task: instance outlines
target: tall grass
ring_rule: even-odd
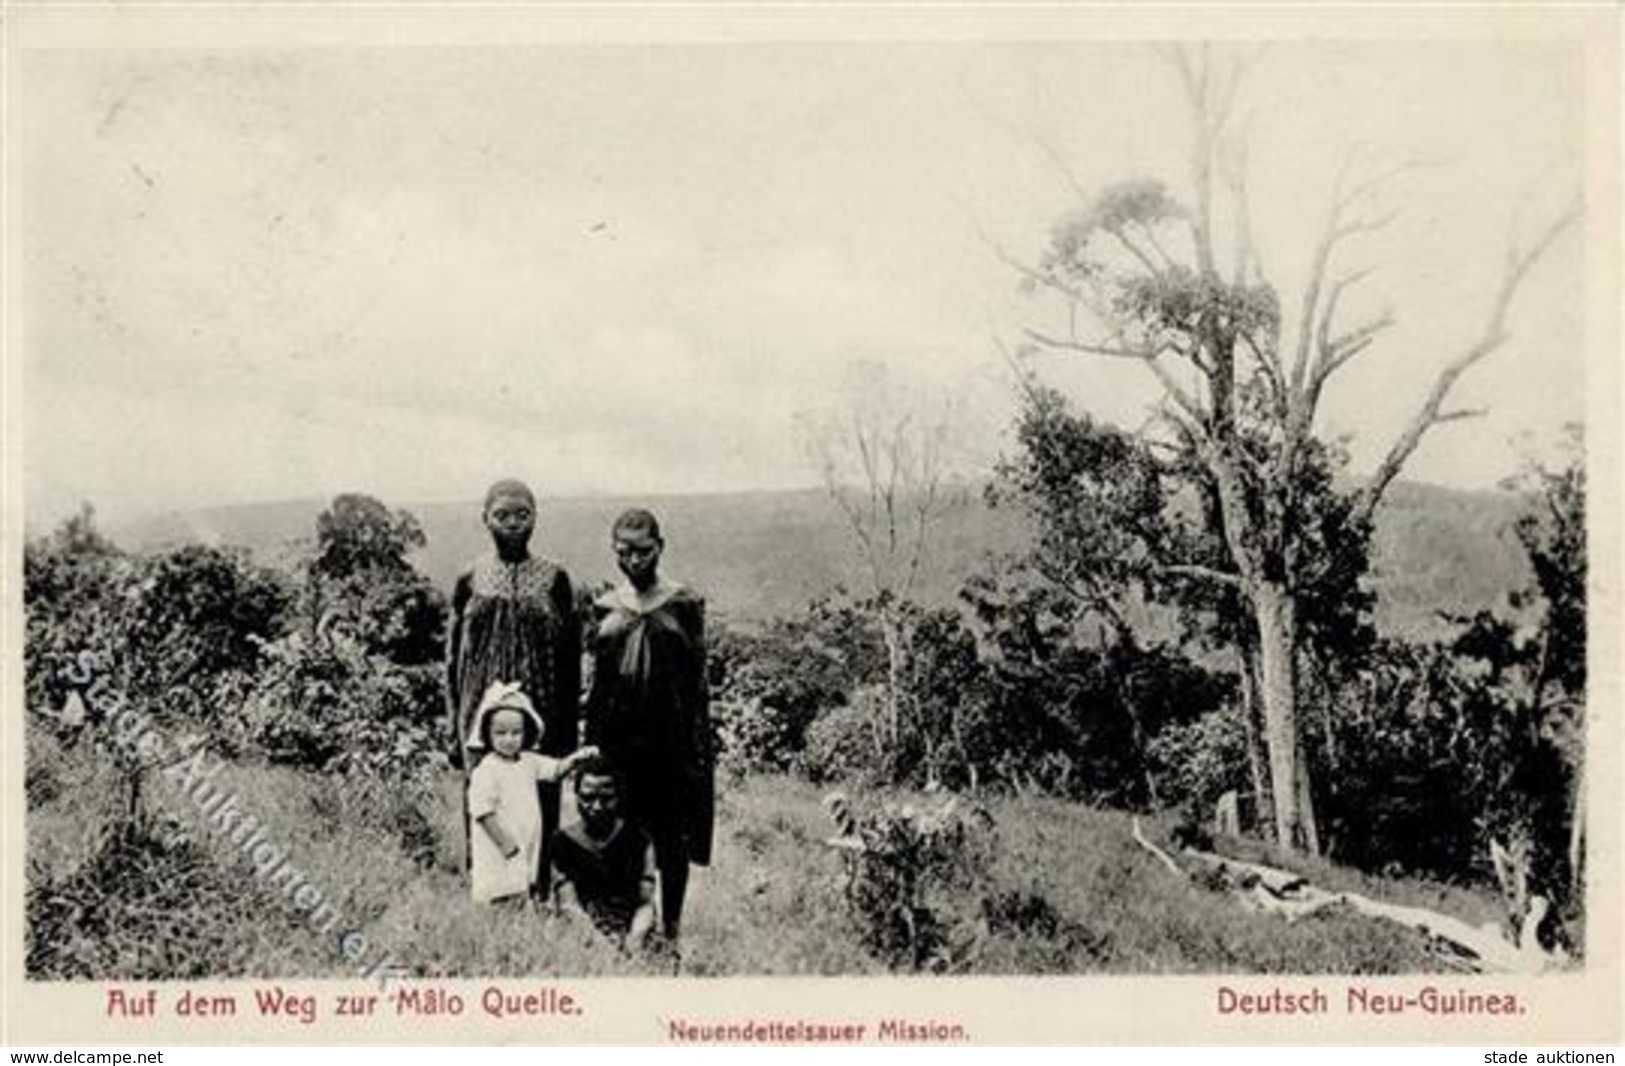
[[[996,847],[984,879],[932,904],[969,939],[953,969],[973,973],[1393,973],[1433,969],[1426,946],[1415,933],[1332,909],[1293,922],[1245,910],[1231,897],[1171,876],[1132,841],[1127,817],[1045,797],[991,799]],[[332,935],[313,930],[236,854],[201,830],[182,832],[195,816],[149,789],[156,816],[142,827],[122,820],[94,744],[65,746],[36,730],[29,740],[29,974],[42,979],[141,979],[208,976],[343,977],[355,973]],[[220,775],[333,905],[345,932],[358,932],[409,972],[423,976],[666,974],[673,960],[625,955],[591,929],[544,912],[493,908],[472,903],[460,872],[463,841],[455,778],[410,784],[320,776],[279,767],[237,762]],[[888,965],[865,948],[861,918],[846,905],[842,856],[823,842],[834,833],[814,786],[791,777],[753,777],[732,785],[720,797],[714,863],[693,875],[682,947],[682,974],[885,974]],[[1309,871],[1322,884],[1452,911],[1473,922],[1494,911],[1492,902],[1469,893],[1419,882],[1360,877],[1326,863]]]

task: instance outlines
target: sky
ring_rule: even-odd
[[[113,523],[176,509],[369,491],[393,504],[475,498],[497,476],[526,477],[545,495],[668,493],[801,486],[817,480],[794,431],[799,417],[839,408],[878,366],[899,394],[956,410],[955,463],[975,477],[1004,449],[1017,395],[1000,350],[1030,325],[1053,326],[1054,310],[1021,294],[1004,254],[1030,260],[1083,189],[1134,176],[1159,177],[1184,194],[1189,134],[1175,80],[1149,49],[1101,44],[751,44],[198,51],[56,50],[24,54],[18,75],[23,459],[27,522],[37,529],[89,500]],[[1335,170],[1352,147],[1363,167],[1423,156],[1434,162],[1394,187],[1395,224],[1349,247],[1345,265],[1378,268],[1347,306],[1354,318],[1391,306],[1400,323],[1347,371],[1326,404],[1321,428],[1349,438],[1356,467],[1370,467],[1415,408],[1435,372],[1477,335],[1511,233],[1533,233],[1577,187],[1585,139],[1580,55],[1560,45],[1280,44],[1266,51],[1246,86],[1255,220],[1264,264],[1292,309]],[[1489,417],[1445,427],[1423,443],[1406,476],[1459,486],[1486,487],[1517,469],[1522,441],[1545,442],[1584,411],[1583,239],[1572,233],[1539,265],[1512,311],[1510,341],[1463,383],[1461,405],[1488,407]],[[1141,367],[1051,355],[1038,370],[1086,409],[1133,427],[1157,393]]]

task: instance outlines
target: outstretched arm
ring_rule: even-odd
[[[538,756],[535,762],[537,780],[552,783],[556,783],[576,772],[583,762],[600,754],[598,747],[589,745],[561,758],[546,756]]]

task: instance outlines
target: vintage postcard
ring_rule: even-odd
[[[637,6],[7,4],[4,26],[4,258],[3,1039],[10,1044],[1472,1044],[1576,1049],[1621,1042],[1618,11],[1610,7]]]

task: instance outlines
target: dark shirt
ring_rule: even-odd
[[[572,822],[561,829],[554,839],[552,861],[557,877],[573,886],[578,902],[599,929],[611,936],[625,936],[648,891],[651,896],[655,873],[652,845],[645,832],[623,820],[606,840],[594,840],[579,822]]]

